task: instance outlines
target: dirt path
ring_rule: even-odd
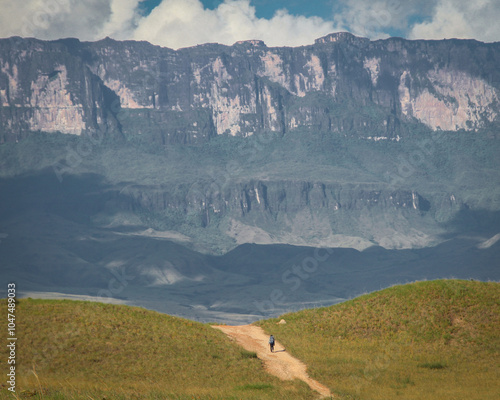
[[[269,337],[261,328],[253,325],[231,326],[222,325],[213,327],[222,331],[234,340],[246,350],[256,352],[259,359],[263,360],[267,371],[281,379],[286,380],[290,380],[297,378],[305,382],[314,390],[320,393],[324,398],[333,396],[328,388],[308,376],[306,370],[306,365],[286,352],[283,346],[277,341],[275,345],[274,353],[270,352],[268,341]]]

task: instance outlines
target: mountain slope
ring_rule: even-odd
[[[104,185],[100,206],[89,216],[94,226],[137,221],[144,230],[175,231],[191,239],[193,246],[206,252],[221,254],[242,243],[285,244],[363,249],[375,244],[388,248],[418,248],[438,244],[449,231],[447,226],[460,212],[495,212],[500,210],[498,163],[499,69],[500,43],[482,43],[470,40],[410,41],[396,38],[374,41],[339,32],[319,39],[313,45],[294,48],[270,48],[258,41],[241,42],[231,46],[208,44],[175,51],[143,42],[104,40],[95,43],[68,39],[53,41],[16,38],[0,39],[0,173],[3,178],[18,178],[25,173],[37,176],[47,168],[59,181],[90,172]]]
[[[361,250],[374,244],[389,248],[416,248],[435,245],[451,234],[470,234],[470,222],[480,216],[497,212],[500,208],[498,179],[500,142],[481,135],[475,138],[458,134],[441,134],[438,140],[432,136],[412,137],[399,142],[384,143],[316,136],[310,132],[279,137],[263,145],[257,138],[234,138],[220,137],[203,146],[178,146],[166,148],[142,147],[136,143],[102,142],[94,145],[85,138],[36,134],[18,143],[6,143],[0,146],[0,167],[4,215],[11,218],[22,210],[10,207],[19,199],[36,203],[31,206],[44,212],[61,213],[56,207],[65,207],[69,211],[78,209],[89,225],[96,228],[111,226],[129,230],[134,224],[137,230],[175,231],[189,238],[193,247],[204,252],[223,253],[242,243],[285,244],[327,247],[351,247]],[[401,160],[413,157],[421,144],[430,143],[430,153],[416,165],[401,164]],[[484,217],[478,234],[492,236],[498,233],[498,220]],[[57,200],[51,204],[56,194],[66,199],[64,204]],[[402,165],[413,168],[400,176]],[[460,215],[464,216],[460,224],[450,225]],[[79,199],[93,199],[89,206]],[[87,152],[80,156],[76,151],[83,148]],[[48,186],[31,184],[44,181]]]
[[[231,398],[254,399],[313,399],[316,395],[305,384],[297,382],[283,382],[262,370],[259,360],[246,353],[226,338],[224,334],[206,325],[137,308],[86,302],[37,300],[25,299],[16,305],[18,343],[16,370],[17,393],[21,399],[37,396],[47,399],[76,398],[149,399],[222,399]],[[0,398],[12,398],[12,394],[2,385]]]
[[[278,318],[259,322],[268,334],[273,334],[286,350],[306,364],[308,375],[325,384],[338,399],[439,399],[446,398],[469,399],[493,399],[499,388],[498,380],[500,287],[498,283],[448,280],[415,283],[386,289],[332,307],[307,310],[282,316],[287,323],[277,324]],[[318,396],[303,383],[296,381],[282,381],[267,374],[254,353],[244,351],[210,326],[137,308],[84,302],[23,299],[17,305],[18,356],[16,366],[19,398],[38,396],[49,399],[90,397],[94,398],[181,399],[235,398],[248,399],[312,399]],[[2,386],[0,398],[11,398],[11,394]],[[258,345],[266,348],[267,334]],[[0,353],[7,359],[7,352],[5,347]]]
[[[15,279],[23,296],[40,297],[44,291],[96,297],[104,301],[118,301],[201,321],[216,321],[228,323],[245,323],[316,305],[328,305],[395,284],[424,279],[451,278],[490,280],[499,280],[500,241],[485,247],[483,243],[496,235],[488,236],[469,232],[470,237],[452,238],[436,246],[420,249],[390,250],[379,247],[372,247],[361,251],[346,248],[324,249],[303,246],[243,244],[223,255],[213,256],[194,251],[182,236],[174,243],[168,232],[149,231],[142,227],[92,227],[81,208],[93,207],[101,201],[92,185],[87,196],[71,195],[71,187],[80,187],[86,180],[72,181],[67,179],[53,198],[44,205],[41,198],[33,193],[33,202],[17,196],[16,208],[23,212],[4,214],[1,232],[9,235],[1,238],[0,251],[2,262],[0,277],[5,282]],[[73,197],[78,200],[67,206],[66,199]],[[1,193],[13,194],[14,187],[9,184],[9,190]],[[485,216],[492,221],[498,217],[490,214]],[[47,181],[37,178],[42,188]]]
[[[498,329],[500,322],[500,287],[499,283],[450,280],[422,282],[389,288],[332,307],[307,310],[282,316],[287,324],[276,324],[279,318],[258,322],[268,333],[272,333],[294,354],[310,366],[310,375],[333,389],[341,398],[376,399],[402,398],[409,399],[440,399],[444,398],[477,399],[494,398],[500,388],[497,380],[500,340]]]
[[[317,248],[306,246],[243,244],[224,254],[215,256],[199,251],[192,238],[170,231],[149,229],[126,211],[129,204],[114,187],[95,174],[68,175],[61,183],[50,169],[45,173],[0,180],[0,233],[4,234],[0,243],[1,268],[0,276],[4,281],[15,280],[24,295],[35,297],[35,292],[51,292],[98,297],[104,300],[117,300],[159,311],[203,321],[242,322],[246,323],[314,305],[328,305],[395,284],[424,279],[453,278],[487,280],[499,280],[500,242],[491,241],[489,247],[481,244],[498,234],[498,213],[476,214],[470,210],[448,227],[450,234],[439,245],[418,249],[392,250],[374,246],[361,251],[347,248]],[[222,247],[220,237],[211,235],[205,241],[211,240]],[[95,222],[109,215],[116,216],[115,221]],[[208,227],[201,232],[210,235],[214,232]],[[383,229],[377,224],[374,228]]]

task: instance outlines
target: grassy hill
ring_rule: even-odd
[[[24,299],[19,301],[17,308],[18,361],[17,368],[17,391],[20,399],[264,399],[312,399],[316,395],[303,382],[283,382],[269,375],[262,369],[260,360],[229,341],[223,333],[206,325],[138,308],[86,302]],[[0,398],[13,399],[4,385],[0,391]],[[7,360],[6,346],[2,346],[1,358]]]
[[[289,352],[306,363],[311,376],[329,387],[338,399],[408,399],[492,399],[500,393],[500,284],[489,282],[447,280],[422,282],[394,287],[370,294],[330,307],[307,310],[283,316],[287,324],[277,324],[278,318],[258,322],[268,333],[273,333]],[[84,302],[23,299],[17,306],[18,361],[17,368],[17,386],[19,398],[58,399],[310,399],[317,397],[303,382],[284,382],[265,373],[259,360],[227,339],[224,334],[206,325],[134,307]],[[2,384],[0,398],[13,398]],[[1,348],[0,358],[7,360],[6,347]]]
[[[276,324],[279,319],[260,321],[259,325],[276,336],[289,351],[308,365],[310,375],[328,386],[341,399],[420,399],[476,399],[480,400],[498,398],[500,391],[500,283],[470,281],[442,280],[402,285],[359,297],[353,300],[330,307],[307,310],[283,316],[287,323],[283,325]]]

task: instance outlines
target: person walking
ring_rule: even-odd
[[[271,335],[269,339],[270,351],[273,352],[274,350],[275,340],[273,335]]]

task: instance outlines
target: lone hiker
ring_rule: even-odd
[[[269,339],[270,351],[273,352],[274,350],[275,340],[273,335],[271,335]]]

